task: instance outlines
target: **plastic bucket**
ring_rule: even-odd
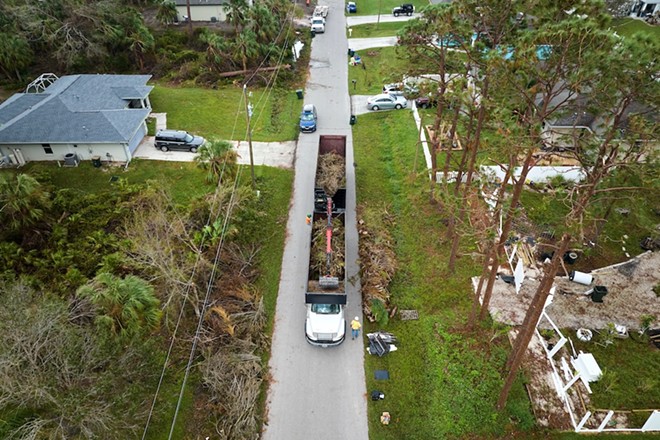
[[[593,276],[590,274],[585,273],[577,271],[571,271],[569,274],[569,280],[570,280],[577,283],[585,285],[590,285],[593,281]]]
[[[608,287],[596,285],[598,286],[594,286],[590,295],[593,302],[597,302],[601,303],[603,302],[603,298],[608,292],[607,288]]]
[[[578,258],[579,257],[577,253],[573,251],[569,251],[564,254],[563,259],[567,264],[574,264],[574,263]]]

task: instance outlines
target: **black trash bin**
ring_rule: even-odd
[[[303,99],[303,91],[302,89],[298,89],[297,91],[296,89],[296,94],[298,99]]]
[[[608,291],[607,287],[598,285],[593,287],[593,289],[590,295],[593,302],[603,303],[603,298],[608,292]]]
[[[92,164],[95,168],[100,168],[101,166],[102,165],[100,156],[94,156],[91,158]]]
[[[356,115],[351,115],[350,118],[350,125],[355,125],[357,120]]]
[[[349,57],[353,57],[355,53],[355,51],[349,48],[348,51],[348,55]]]
[[[310,34],[312,39],[313,38],[314,38],[316,34],[317,33],[313,30],[311,30]]]

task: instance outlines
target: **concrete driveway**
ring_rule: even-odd
[[[351,102],[352,114],[359,115],[374,112],[367,109],[367,100],[372,95],[351,95]],[[413,102],[414,101],[408,100],[408,106],[406,109],[396,110],[379,110],[379,112],[386,111],[411,111]]]
[[[368,440],[367,403],[364,369],[365,344],[362,337],[357,340],[348,339],[338,347],[325,349],[312,346],[306,342],[304,332],[306,310],[304,300],[309,260],[310,231],[304,217],[313,210],[313,192],[319,134],[347,135],[347,206],[345,222],[346,248],[346,270],[348,302],[346,318],[350,321],[354,316],[362,316],[357,247],[358,239],[356,224],[354,163],[348,88],[347,44],[343,0],[327,0],[330,9],[324,34],[317,35],[312,41],[309,75],[305,93],[305,104],[316,104],[319,116],[317,133],[299,136],[295,165],[294,191],[290,206],[286,240],[283,258],[269,365],[270,381],[266,411],[267,419],[263,427],[262,440]]]
[[[296,141],[288,141],[286,142],[253,142],[253,156],[255,165],[263,165],[289,169],[293,168],[296,148]],[[163,152],[155,148],[154,143],[154,137],[145,137],[133,155],[134,158],[152,160],[189,162],[194,160],[196,154],[188,152],[174,151]],[[239,154],[238,163],[244,165],[250,165],[249,146],[246,141],[229,141],[234,145],[234,149]]]
[[[358,51],[371,48],[375,48],[397,46],[397,37],[377,37],[375,38],[353,38],[348,40],[348,47],[354,51]]]
[[[350,16],[346,18],[346,26],[350,28],[350,27],[362,24],[377,23],[379,20],[377,15],[370,15],[366,16]],[[386,13],[380,15],[380,22],[404,22],[422,16],[418,13],[415,13],[411,16],[403,16],[395,17],[391,15],[391,11],[386,11]]]

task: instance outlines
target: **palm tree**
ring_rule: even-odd
[[[178,15],[175,3],[170,0],[164,0],[159,3],[156,16],[157,20],[163,24],[170,24],[176,21]]]
[[[247,11],[249,6],[246,0],[229,0],[223,7],[226,13],[226,21],[233,25],[235,34],[239,33],[240,28],[242,28],[246,21],[247,17]]]
[[[50,204],[49,195],[41,186],[37,180],[26,174],[18,174],[11,176],[0,176],[0,220],[7,229],[13,231],[18,231],[32,226],[42,220]]]
[[[153,287],[146,281],[134,275],[130,275],[122,279],[109,273],[100,273],[90,282],[77,290],[77,295],[81,298],[87,299],[98,308],[99,314],[96,319],[97,324],[109,328],[111,332],[122,337],[127,337],[137,334],[143,329],[154,330],[159,326],[162,313],[160,309],[160,301],[155,297]]]
[[[236,173],[237,155],[236,151],[232,149],[232,144],[227,141],[221,140],[209,141],[198,150],[198,155],[194,158],[198,164],[202,169],[207,170],[207,181],[210,182],[233,179]]]
[[[7,33],[0,33],[0,71],[4,73],[8,78],[14,78],[21,81],[20,71],[30,65],[34,59],[34,54],[27,40],[20,35]]]

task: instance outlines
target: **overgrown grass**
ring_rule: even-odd
[[[350,38],[372,38],[381,37],[396,36],[399,30],[405,26],[406,22],[382,22],[378,24],[375,23],[353,26]]]
[[[229,86],[217,89],[175,87],[159,84],[152,91],[150,98],[154,111],[167,113],[167,128],[186,130],[205,137],[233,140],[246,140],[246,111],[242,88]],[[275,89],[268,91],[264,89],[252,90],[249,102],[254,106],[251,124],[254,141],[283,141],[296,139],[298,134],[297,122],[302,106],[302,101],[298,100],[293,90]]]
[[[350,14],[353,15],[376,15],[380,12],[382,16],[392,16],[392,9],[397,6],[401,5],[402,1],[400,0],[357,0],[357,14]],[[415,11],[420,12],[425,7],[429,5],[429,0],[411,0],[404,3],[411,3],[415,5]]]
[[[648,34],[652,38],[660,38],[660,26],[653,26],[646,23],[644,21],[630,18],[614,19],[612,25],[612,29],[622,36],[629,36],[637,32]]]
[[[437,208],[428,203],[428,183],[423,172],[418,178],[411,174],[414,165],[417,134],[409,112],[389,112],[364,115],[354,127],[354,139],[358,204],[375,209],[383,207],[396,216],[396,226],[393,232],[400,268],[391,286],[392,303],[400,309],[417,309],[421,318],[416,321],[403,321],[393,318],[384,330],[393,332],[399,340],[399,350],[382,358],[368,357],[365,365],[368,391],[376,389],[383,391],[387,397],[381,402],[370,402],[368,412],[371,439],[399,439],[486,438],[531,428],[534,424],[526,394],[520,383],[515,386],[506,410],[498,415],[494,406],[501,384],[500,373],[508,348],[508,343],[499,337],[490,342],[491,329],[476,335],[460,332],[469,308],[471,293],[469,277],[477,273],[476,264],[468,257],[461,257],[455,275],[447,272],[448,245],[443,238],[444,231]],[[390,381],[377,381],[372,377],[375,369],[387,369],[390,374]],[[381,411],[390,411],[392,423],[385,427],[378,422]],[[366,324],[366,332],[378,329],[374,324]]]
[[[185,205],[195,198],[214,191],[215,187],[206,183],[205,174],[193,163],[182,163],[133,160],[126,172],[123,167],[95,168],[86,162],[75,168],[60,168],[50,163],[30,163],[24,171],[48,181],[57,188],[73,188],[86,193],[102,192],[122,183],[110,180],[114,176],[119,176],[131,185],[151,181],[156,185],[161,185],[169,191],[175,203]],[[258,232],[249,231],[261,237],[262,245],[257,260],[260,275],[256,287],[262,295],[268,319],[267,333],[272,333],[273,320],[278,289],[285,236],[285,229],[292,188],[293,171],[267,167],[256,167],[257,188],[260,192],[261,214]],[[149,429],[147,438],[151,440],[167,438],[181,383],[188,347],[182,346],[176,348],[157,402],[156,412]],[[214,430],[206,423],[198,423],[195,392],[198,388],[200,379],[194,368],[185,391],[173,438],[179,439],[192,438],[191,433],[210,434]],[[1,415],[8,422],[0,422],[0,434],[5,425],[19,422],[24,415],[7,411]],[[244,184],[249,184],[249,170],[245,167],[241,176]],[[153,395],[141,396],[149,405]],[[265,399],[261,397],[260,402],[261,412],[263,413]],[[263,353],[264,369],[268,358],[268,353]]]

